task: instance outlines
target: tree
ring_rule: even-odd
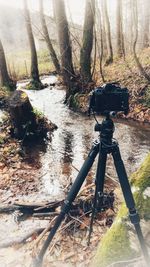
[[[35,88],[37,85],[37,87],[41,86],[41,83],[39,77],[38,62],[36,49],[35,44],[34,38],[32,30],[31,23],[30,14],[28,9],[27,0],[24,0],[24,9],[25,21],[28,37],[30,46],[31,54],[31,73],[32,83],[35,84]]]
[[[10,77],[8,73],[6,61],[5,55],[3,47],[1,40],[0,41],[0,84],[1,86],[5,86],[11,89],[15,89],[16,85],[16,84]]]
[[[136,52],[136,48],[138,37],[138,13],[137,0],[132,1],[133,3],[133,20],[135,31],[135,37],[133,45],[133,53],[135,61],[139,70],[141,74],[141,76],[142,74],[149,83],[150,81],[150,75],[146,72],[141,63],[138,57]]]
[[[117,0],[117,4],[116,15],[117,19],[116,17],[117,25],[117,54],[120,58],[121,57],[125,54],[124,47],[123,29],[122,24],[122,0]]]
[[[39,0],[40,12],[40,16],[42,28],[44,36],[50,56],[57,72],[58,74],[60,71],[60,65],[56,54],[51,41],[49,35],[45,19],[43,9],[43,0]]]
[[[64,0],[53,0],[53,3],[55,16],[58,32],[58,37],[60,50],[61,60],[61,66],[63,79],[64,83],[67,87],[66,99],[68,98],[71,93],[72,87],[72,79],[74,76],[75,75],[73,66],[72,57],[72,50],[70,38],[68,23],[66,15]]]
[[[143,34],[144,32],[143,39],[143,48],[148,48],[150,45],[150,36],[149,38],[150,32],[150,1],[148,0],[146,0],[144,3],[144,8],[145,12],[143,13],[145,13],[144,20],[144,29]]]
[[[107,45],[108,55],[106,61],[106,65],[107,65],[113,62],[113,51],[111,37],[111,30],[109,18],[108,14],[107,5],[107,0],[103,0],[102,3],[102,8],[105,18],[105,26],[103,27],[106,27],[106,35]]]
[[[84,23],[83,38],[83,42],[80,54],[80,59],[81,75],[82,79],[85,83],[88,82],[92,81],[91,68],[91,56],[93,45],[93,32],[95,13],[95,0],[88,0],[86,1],[85,16]]]

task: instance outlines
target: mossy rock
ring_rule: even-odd
[[[128,215],[128,211],[125,205],[126,204],[122,204],[114,223],[104,236],[99,245],[95,256],[91,264],[91,267],[106,267],[111,264],[120,261],[127,261],[140,255],[141,253],[139,246],[137,237],[133,231],[133,227],[130,222]],[[134,193],[134,198],[136,203],[136,207],[140,215],[141,219],[141,224],[144,236],[149,236],[150,232],[150,152],[141,166],[130,178]]]

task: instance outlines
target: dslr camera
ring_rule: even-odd
[[[93,112],[96,113],[103,115],[113,112],[116,112],[123,111],[126,116],[129,110],[129,92],[127,88],[122,88],[116,83],[108,83],[106,84],[105,84],[101,87],[94,89],[90,98],[90,102],[89,113]]]

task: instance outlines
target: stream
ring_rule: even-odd
[[[35,147],[29,146],[28,151],[31,158],[38,156],[41,163],[41,180],[39,184],[39,188],[38,193],[31,198],[48,200],[47,199],[56,197],[59,195],[64,195],[64,189],[68,183],[74,181],[77,174],[77,169],[80,169],[91,147],[93,141],[98,138],[98,133],[93,132],[95,123],[94,119],[87,116],[76,113],[71,110],[65,105],[63,103],[65,96],[65,91],[56,84],[56,86],[47,88],[40,91],[26,91],[33,106],[40,111],[50,120],[58,126],[58,129],[52,134],[52,141],[50,141],[45,144],[39,144]],[[122,156],[128,175],[137,169],[150,149],[150,128],[148,124],[143,124],[132,121],[128,122],[124,120],[115,120],[115,130],[114,137],[118,140]],[[108,157],[108,168],[107,173],[111,176],[116,177],[114,168],[111,157]],[[42,82],[50,84],[57,82],[57,78],[54,76],[43,78]],[[90,175],[94,180],[96,164],[96,162]],[[19,84],[18,86],[20,87],[25,84]],[[103,118],[97,118],[101,121]]]
[[[98,133],[94,132],[94,128],[95,122],[93,118],[73,112],[63,103],[65,95],[65,91],[57,85],[53,87],[50,86],[43,90],[39,91],[26,91],[33,106],[44,114],[50,120],[58,126],[58,129],[53,132],[51,140],[44,140],[46,142],[29,144],[26,148],[29,163],[36,161],[40,163],[40,177],[37,171],[38,190],[30,194],[23,196],[19,196],[19,201],[23,200],[38,203],[44,201],[52,201],[64,198],[68,190],[68,185],[73,182],[80,168],[90,149],[93,141],[98,138]],[[115,120],[115,131],[114,136],[119,142],[121,152],[126,168],[128,175],[137,169],[150,149],[150,128],[148,124],[142,124],[134,122],[128,122],[124,120]],[[1,214],[0,221],[0,227],[1,243],[9,242],[27,234],[34,229],[47,227],[48,221],[43,219],[30,218],[19,223],[14,220],[14,214]],[[50,254],[47,262],[56,263],[51,265],[56,267],[58,258],[62,259],[70,253],[78,255],[76,261],[81,266],[85,266],[85,258],[91,257],[97,243],[87,249],[87,245],[86,240],[85,233],[82,229],[79,233],[82,236],[78,236],[78,230],[76,234],[77,239],[69,239],[65,238],[60,240],[67,242],[60,246]],[[5,267],[27,267],[31,266],[34,243],[32,239],[32,241],[23,246],[4,248],[0,250],[0,266]],[[111,156],[109,155],[107,165],[107,174],[115,179],[117,179]],[[94,179],[96,170],[96,160],[86,182],[87,183]],[[56,83],[58,79],[54,76],[42,80],[43,83]],[[99,237],[104,230],[103,227],[99,227],[94,237],[98,243]],[[61,260],[59,266],[71,267],[78,266]],[[26,82],[18,84],[19,88],[25,86]],[[0,112],[0,119],[3,115],[3,112]],[[79,243],[73,242],[78,239]],[[49,265],[45,262],[44,267]],[[69,248],[66,246],[69,241]],[[97,119],[101,121],[102,117]],[[74,244],[78,244],[76,248]],[[5,192],[7,195],[9,192]]]

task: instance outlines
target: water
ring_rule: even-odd
[[[52,141],[48,142],[47,146],[41,145],[39,149],[40,160],[42,164],[41,171],[41,180],[39,186],[39,193],[44,196],[44,198],[50,197],[55,197],[60,194],[64,194],[64,189],[70,181],[74,181],[77,174],[77,168],[79,170],[86,157],[94,139],[98,137],[98,134],[94,132],[94,127],[95,123],[94,119],[74,112],[68,109],[69,108],[62,103],[65,97],[65,91],[56,86],[52,88],[48,88],[40,91],[26,91],[33,106],[45,114],[44,115],[58,126],[58,130],[53,133]],[[130,174],[137,169],[149,151],[150,147],[150,129],[149,125],[132,122],[120,121],[115,121],[115,126],[116,128],[114,136],[119,142],[121,152],[128,174]],[[115,177],[115,173],[111,158],[109,156],[108,161],[108,167],[107,171],[111,176]],[[49,82],[55,82],[56,76],[42,80],[44,83]],[[90,175],[90,179],[94,178],[96,165],[96,163]],[[32,148],[29,153],[34,153]]]

